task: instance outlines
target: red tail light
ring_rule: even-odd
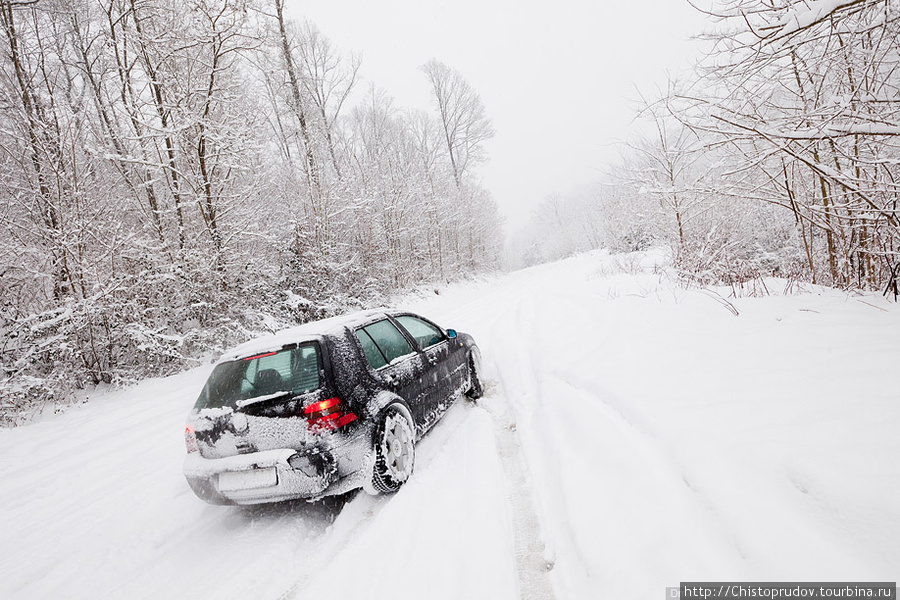
[[[241,359],[244,361],[249,361],[260,358],[274,355],[278,352],[274,351],[270,351],[272,352],[268,352],[251,356]]]
[[[188,453],[199,452],[199,446],[194,429],[190,425],[186,425],[184,432],[186,448]]]
[[[344,426],[357,419],[356,415],[350,411],[345,412],[342,408],[340,399],[336,397],[310,404],[304,407],[304,413],[307,417],[308,429],[314,432],[321,432],[332,431]]]
[[[308,415],[315,413],[322,412],[340,405],[340,401],[337,397],[313,403],[304,407],[304,413]]]

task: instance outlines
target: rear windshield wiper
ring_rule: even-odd
[[[257,404],[285,399],[292,396],[293,392],[289,390],[285,390],[283,391],[279,391],[271,394],[240,400],[235,403],[236,408],[240,410],[248,406]]]

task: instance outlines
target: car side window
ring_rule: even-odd
[[[368,363],[373,369],[377,369],[387,364],[384,356],[370,335],[363,329],[358,329],[356,334],[361,344]]]
[[[357,330],[356,334],[361,343],[368,362],[373,369],[377,369],[389,363],[398,358],[415,352],[403,334],[389,321],[385,319]]]
[[[428,323],[418,318],[407,315],[395,317],[396,319],[416,341],[421,349],[425,349],[442,341],[445,336],[439,329]]]

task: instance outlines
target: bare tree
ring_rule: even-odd
[[[429,81],[440,118],[453,176],[458,188],[462,186],[464,177],[469,167],[483,158],[483,150],[482,143],[494,136],[494,130],[479,96],[472,86],[456,71],[439,61],[432,59],[422,67]]]
[[[284,68],[288,76],[291,99],[291,107],[299,125],[302,138],[305,161],[305,170],[308,187],[309,201],[313,212],[316,235],[316,242],[320,249],[326,247],[327,237],[327,216],[322,205],[322,186],[319,162],[315,154],[312,134],[309,119],[309,106],[304,96],[300,73],[295,63],[291,41],[288,36],[288,31],[283,14],[283,0],[274,0],[275,16],[278,28],[278,36]]]
[[[636,141],[626,143],[634,155],[626,171],[630,184],[641,192],[657,199],[661,207],[674,223],[678,252],[683,253],[687,250],[686,233],[687,222],[698,208],[702,198],[698,181],[704,175],[700,163],[703,157],[702,144],[693,131],[670,116],[662,104],[644,101],[644,105],[638,114],[649,126],[650,134],[637,137]]]
[[[332,165],[338,178],[342,178],[341,169],[335,146],[335,125],[340,112],[357,82],[360,59],[355,55],[346,60],[336,51],[332,44],[318,29],[313,23],[305,22],[301,30],[298,46],[302,75],[301,80],[307,96],[315,107]]]

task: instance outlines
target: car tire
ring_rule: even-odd
[[[415,460],[415,436],[413,427],[402,411],[395,405],[390,405],[384,410],[375,435],[374,444],[375,460],[371,480],[372,488],[379,493],[394,493],[411,477]]]
[[[468,359],[470,386],[468,390],[465,395],[474,401],[482,397],[484,392],[482,381],[480,376],[482,367],[482,363],[480,351],[477,347],[473,347],[470,352]]]

